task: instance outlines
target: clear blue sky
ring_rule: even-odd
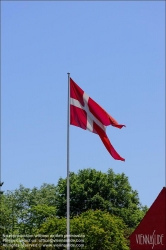
[[[115,173],[125,173],[133,189],[138,191],[140,200],[143,205],[151,205],[165,184],[165,3],[161,1],[124,1],[96,2],[24,1],[2,1],[1,6],[1,59],[2,67],[1,71],[2,93],[2,179],[5,183],[2,190],[14,190],[21,184],[28,188],[39,187],[44,183],[57,184],[59,177],[66,177],[67,102],[67,72],[71,72],[71,76],[82,89],[121,124],[126,124],[126,128],[119,130],[111,126],[107,127],[107,134],[118,153],[125,158],[125,162],[115,161],[109,154],[97,135],[72,126],[70,128],[70,170],[76,172],[80,169],[93,168],[106,172],[111,167]]]

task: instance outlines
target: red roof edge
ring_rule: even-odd
[[[140,224],[141,222],[148,213],[150,209],[156,201],[161,194],[163,192],[164,192],[165,189],[165,196],[166,194],[166,187],[163,187],[163,188],[160,192],[157,197],[149,208],[148,210],[140,222],[135,229],[131,234],[129,237],[129,240],[132,235],[133,235]]]

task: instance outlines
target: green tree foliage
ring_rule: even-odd
[[[12,194],[4,195],[4,194],[0,196],[1,201],[0,202],[1,207],[0,214],[0,232],[4,234],[8,234],[10,231],[10,233],[14,233],[15,227],[15,225],[17,221],[17,215],[15,210],[16,202],[14,194],[10,193]]]
[[[79,216],[73,217],[70,221],[70,235],[83,235],[86,237],[78,237],[80,238],[71,237],[72,241],[77,239],[77,242],[74,243],[73,241],[70,243],[76,247],[71,247],[71,249],[80,249],[82,248],[76,245],[84,244],[83,249],[88,250],[129,250],[128,244],[125,236],[125,232],[127,228],[123,221],[117,217],[109,214],[110,213],[98,210],[94,211],[90,210],[83,213]],[[62,218],[63,219],[53,218],[49,218],[42,226],[38,233],[49,235],[66,235],[66,219]],[[63,249],[57,247],[54,249]],[[62,244],[66,244],[65,240]],[[84,239],[84,242],[79,241]],[[54,238],[57,239],[59,238]]]
[[[70,172],[70,194],[71,230],[70,234],[85,234],[85,249],[102,249],[107,250],[122,249],[127,250],[129,244],[128,237],[146,213],[147,207],[143,207],[139,201],[138,192],[132,189],[127,178],[124,173],[120,174],[115,174],[110,168],[107,173],[103,173],[94,169],[79,170],[78,174]],[[3,234],[28,235],[36,235],[41,233],[46,234],[66,234],[66,196],[67,190],[66,179],[59,178],[57,186],[44,183],[39,189],[35,187],[33,189],[25,188],[21,184],[19,188],[12,192],[10,191],[0,196],[1,202],[0,225],[0,232],[1,242]],[[32,242],[26,243],[26,249],[21,242],[22,239],[16,236],[15,241],[20,244],[19,249],[34,250],[28,245]],[[0,249],[8,250],[7,246],[3,249],[0,245]],[[34,248],[36,250],[45,248]],[[60,249],[58,248],[50,248],[53,249]],[[79,249],[75,247],[74,249]]]
[[[31,234],[35,232],[38,228],[45,220],[49,216],[55,216],[56,206],[55,200],[56,194],[56,188],[54,185],[44,184],[38,190],[35,186],[33,189],[25,188],[21,184],[19,188],[12,192],[7,192],[4,196],[3,206],[7,207],[6,212],[4,207],[3,212],[8,214],[8,218],[5,223],[5,228],[9,228],[6,232],[10,231],[10,233],[14,232],[17,229],[19,229],[19,234]],[[1,214],[3,218],[4,216]],[[10,229],[9,227],[10,224]]]
[[[10,192],[6,195],[1,195],[0,198],[0,220],[0,249],[10,250],[12,248],[10,247],[2,247],[3,244],[5,244],[5,239],[4,235],[20,234],[19,233],[19,231],[16,225],[17,225],[17,216],[15,208],[16,204],[16,202],[14,194]],[[14,239],[14,243],[16,243],[19,245],[19,249],[23,249],[19,238],[19,241],[17,237]],[[14,247],[13,247],[13,250],[18,249]],[[8,239],[10,238],[5,238]]]
[[[103,173],[94,169],[85,169],[79,171],[78,174],[71,172],[70,175],[70,199],[71,217],[82,213],[90,209],[94,210],[99,209],[103,211],[107,211],[111,214],[118,216],[123,219],[126,224],[129,228],[135,228],[142,218],[147,210],[147,208],[142,206],[139,200],[138,192],[133,190],[129,183],[128,179],[124,173],[120,174],[115,174],[112,169],[109,169],[107,173]],[[66,216],[66,194],[67,190],[66,179],[60,178],[58,182],[57,189],[57,215],[61,217]]]

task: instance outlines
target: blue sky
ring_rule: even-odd
[[[120,123],[127,126],[120,130],[111,126],[107,127],[107,134],[118,153],[125,158],[125,162],[115,161],[109,154],[97,135],[72,126],[70,128],[70,171],[76,172],[80,169],[93,168],[106,172],[111,167],[115,173],[125,173],[133,189],[138,191],[140,200],[143,205],[151,205],[165,184],[165,45],[165,4],[161,1],[126,1],[94,2],[26,1],[7,2],[3,1],[1,5],[1,48],[2,118],[1,132],[2,136],[2,152],[2,179],[5,183],[2,190],[14,190],[21,184],[28,188],[39,187],[44,183],[57,184],[59,177],[66,178],[67,104],[67,72],[70,72],[73,79],[82,89]]]

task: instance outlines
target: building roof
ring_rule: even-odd
[[[166,250],[166,187],[163,187],[163,188],[147,212],[144,217],[139,224],[132,234],[130,236],[130,249],[133,250],[147,250],[151,249],[156,250]]]

